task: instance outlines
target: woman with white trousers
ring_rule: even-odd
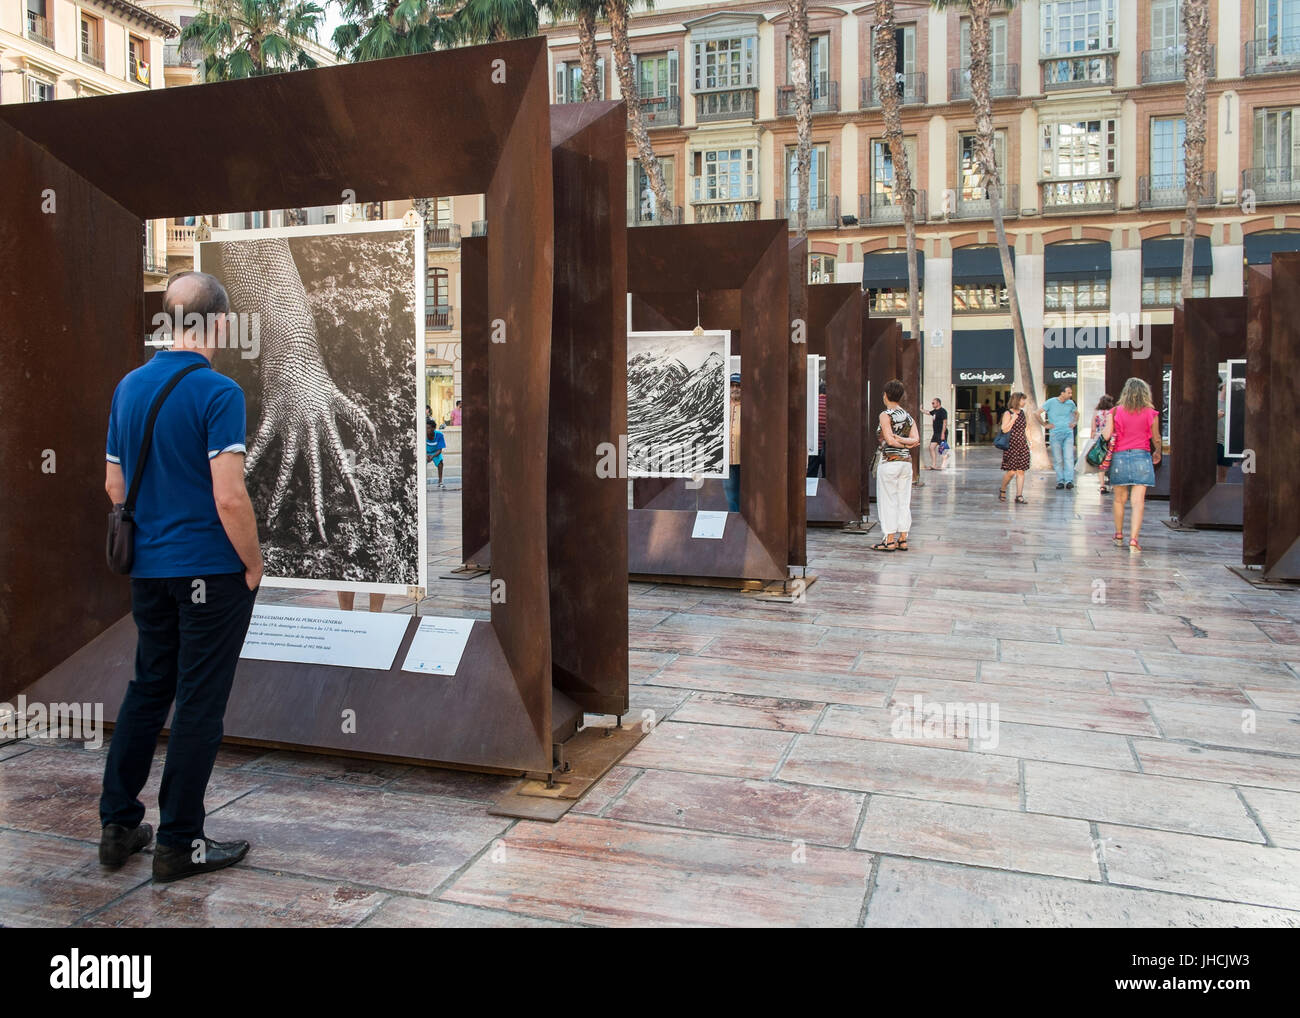
[[[914,420],[899,403],[905,391],[902,381],[895,379],[885,384],[883,397],[885,409],[879,416],[877,435],[880,460],[877,468],[876,489],[879,516],[884,539],[872,547],[878,552],[908,551],[908,533],[911,527],[910,502],[913,472],[910,450],[920,444]]]

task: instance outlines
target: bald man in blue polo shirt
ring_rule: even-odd
[[[153,834],[138,796],[147,780],[160,731],[175,704],[159,795],[160,821],[153,861],[153,878],[161,883],[235,864],[249,851],[248,842],[217,843],[205,837],[203,798],[223,733],[223,717],[263,570],[254,511],[244,483],[245,398],[238,384],[210,367],[216,351],[226,347],[229,302],[222,284],[211,275],[188,271],[172,278],[164,296],[164,312],[186,328],[173,331],[173,345],[122,379],[114,393],[108,429],[106,490],[113,504],[122,503],[135,472],[147,415],[155,397],[176,374],[194,365],[161,404],[136,501],[134,558],[131,573],[132,613],[138,632],[135,672],[118,714],[107,758],[100,808],[102,827],[100,863],[115,868],[149,843]]]

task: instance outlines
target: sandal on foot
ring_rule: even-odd
[[[893,552],[897,550],[896,542],[882,541],[873,546],[873,550],[884,552]]]
[[[1143,549],[1136,539],[1130,539],[1129,546],[1129,551],[1132,553],[1140,553]]]
[[[999,490],[998,496],[1000,502],[1006,502],[1006,492],[1005,488]]]
[[[905,552],[909,550],[907,540],[903,538],[896,546],[896,550]]]
[[[1016,495],[1014,502],[1021,504],[1027,504],[1027,500],[1021,495]]]
[[[1122,532],[1116,532],[1114,535],[1113,540],[1116,545],[1123,545],[1123,536]]]

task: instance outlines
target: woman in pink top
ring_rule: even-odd
[[[1118,402],[1104,427],[1103,435],[1111,444],[1110,484],[1114,491],[1115,544],[1122,544],[1124,508],[1131,496],[1133,507],[1131,525],[1130,552],[1141,552],[1138,536],[1143,520],[1146,489],[1155,485],[1154,467],[1160,460],[1159,416],[1154,407],[1150,388],[1146,382],[1138,378],[1130,378],[1125,383]]]

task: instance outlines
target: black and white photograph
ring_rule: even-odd
[[[819,397],[821,393],[821,386],[826,383],[826,356],[808,355],[807,362],[806,393],[806,447],[809,455],[817,455],[819,451]]]
[[[425,463],[422,446],[421,378],[424,355],[422,304],[424,249],[420,231],[393,221],[217,232],[196,247],[195,267],[222,280],[240,327],[255,329],[244,356],[227,352],[219,366],[244,388],[247,407],[247,478],[263,544],[267,586],[398,593],[426,584]]]
[[[727,444],[729,408],[728,374],[730,331],[705,331],[697,335],[692,332],[645,332],[628,334],[628,468],[630,477],[692,477],[721,478],[727,475]]]

